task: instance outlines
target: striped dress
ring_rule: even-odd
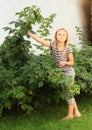
[[[59,61],[68,61],[68,54],[71,53],[73,52],[71,51],[73,51],[71,47],[69,45],[66,51],[65,57],[63,59],[62,55],[63,51],[59,51],[58,49],[54,47],[54,43],[51,43],[50,48],[52,50],[55,61],[57,67],[61,68],[61,71],[63,71],[66,77],[67,76],[71,76],[72,80],[72,83],[74,83],[75,73],[73,66],[69,66],[65,65],[64,67],[61,67],[59,63],[61,62]],[[72,96],[70,97],[68,97],[67,95],[67,91],[66,89],[66,93],[64,89],[65,99],[67,100],[68,104],[74,104],[75,103],[75,99],[72,93],[69,91],[68,94]]]
[[[58,49],[54,47],[54,43],[51,43],[50,49],[52,50],[55,62],[57,67],[61,68],[61,69],[65,74],[67,77],[69,75],[75,77],[75,72],[73,66],[70,66],[66,65],[62,67],[61,65],[60,67],[60,61],[68,61],[68,54],[73,52],[72,48],[69,46],[68,47],[66,51],[65,57],[63,59],[62,55],[63,51],[59,51]]]

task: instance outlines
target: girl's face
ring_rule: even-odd
[[[56,38],[58,42],[65,42],[67,38],[67,33],[63,30],[59,30],[57,33]]]

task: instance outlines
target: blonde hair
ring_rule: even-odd
[[[66,33],[66,37],[64,49],[63,53],[63,57],[65,57],[65,55],[69,42],[68,44],[69,35],[67,30],[63,28],[58,29],[55,33],[54,40],[54,47],[57,48],[57,42],[58,44],[57,38],[57,34],[60,30],[64,30]]]

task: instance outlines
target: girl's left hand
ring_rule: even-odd
[[[66,62],[64,61],[60,61],[59,65],[60,63],[60,67],[61,65],[62,67],[66,65]]]

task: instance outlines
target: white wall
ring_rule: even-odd
[[[43,16],[48,17],[50,14],[55,13],[57,14],[56,18],[53,23],[53,25],[52,23],[53,29],[51,33],[51,37],[53,40],[53,36],[56,30],[59,28],[63,27],[67,29],[69,33],[70,37],[70,42],[74,44],[77,44],[79,41],[77,36],[76,35],[75,26],[82,27],[81,19],[79,11],[79,1],[81,0],[0,0],[0,35],[0,43],[2,43],[4,39],[4,38],[7,34],[2,28],[9,25],[8,24],[8,23],[13,20],[17,20],[16,19],[15,13],[21,11],[24,7],[29,6],[35,5],[41,8],[41,9]]]

